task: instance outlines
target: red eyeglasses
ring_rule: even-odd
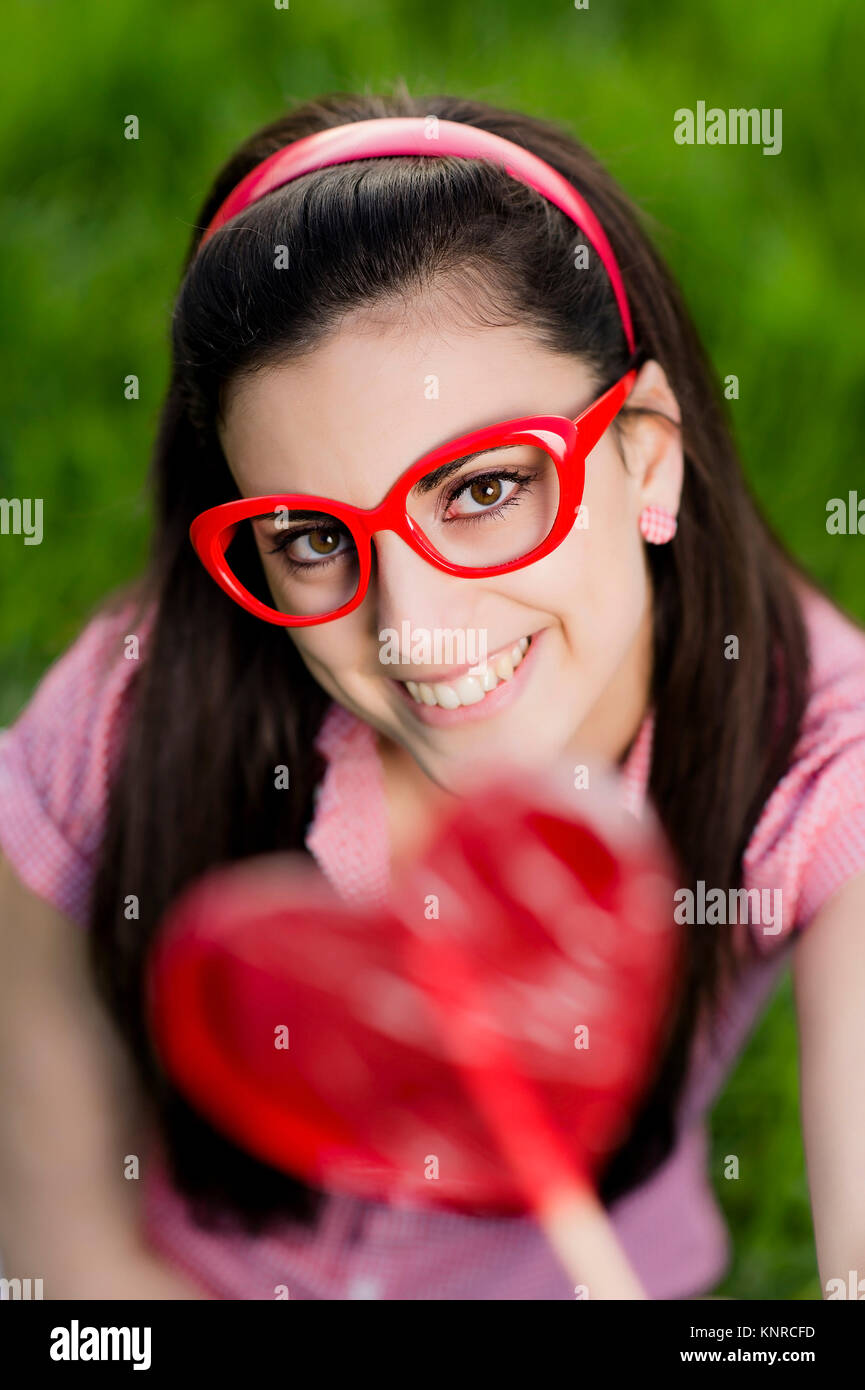
[[[339,619],[357,608],[366,596],[372,567],[372,539],[378,531],[391,530],[429,563],[446,573],[466,578],[490,577],[523,568],[551,553],[570,533],[583,498],[586,459],[629,396],[638,372],[632,368],[574,420],[554,415],[527,416],[483,428],[440,446],[413,464],[394,484],[378,507],[365,509],[311,494],[280,494],[235,500],[206,510],[191,522],[190,539],[205,568],[230,597],[261,620],[288,627],[307,626]]]

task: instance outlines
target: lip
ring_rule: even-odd
[[[445,709],[437,705],[417,704],[402,682],[392,680],[393,685],[397,687],[400,698],[408,707],[411,713],[418,722],[435,727],[449,727],[453,725],[478,721],[502,712],[518,697],[525,682],[525,669],[534,667],[537,648],[542,640],[543,632],[525,634],[531,637],[530,645],[520,664],[509,679],[502,682],[480,702],[452,709]]]

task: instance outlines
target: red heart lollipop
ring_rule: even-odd
[[[214,872],[186,891],[167,913],[151,960],[150,1003],[153,1035],[169,1074],[205,1115],[255,1155],[318,1186],[374,1198],[493,1212],[542,1211],[579,1191],[586,1194],[621,1141],[655,1066],[671,998],[679,944],[672,917],[674,882],[659,833],[613,807],[609,792],[593,792],[591,817],[583,793],[566,795],[545,782],[492,785],[464,801],[415,865],[396,879],[387,908],[354,908],[338,899],[315,869],[298,856],[266,856]]]

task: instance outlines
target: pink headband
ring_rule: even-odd
[[[585,200],[567,180],[543,160],[526,149],[484,129],[432,117],[394,117],[360,121],[319,131],[275,152],[247,174],[222,203],[199,243],[199,249],[225,224],[259,198],[311,171],[358,159],[395,155],[451,155],[467,158],[485,158],[502,165],[509,176],[535,189],[569,216],[581,228],[602,261],[614,291],[629,349],[633,353],[635,346],[631,317],[621,273],[603,228]]]

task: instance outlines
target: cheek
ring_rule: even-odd
[[[318,680],[329,673],[338,681],[343,672],[356,666],[358,661],[360,637],[348,619],[303,630],[292,631],[287,629],[289,640],[293,642],[300,657]]]
[[[578,655],[608,671],[622,658],[640,626],[648,596],[648,574],[635,509],[637,502],[633,483],[616,453],[605,451],[603,459],[590,465],[585,496],[585,511],[561,546],[553,554],[514,579],[510,593],[522,601],[546,612],[564,628],[569,644]]]
[[[621,651],[633,636],[643,615],[648,589],[643,543],[639,530],[637,513],[639,498],[637,485],[611,446],[596,452],[588,467],[585,497],[588,513],[588,529],[573,531],[566,545],[573,550],[574,587],[580,609],[574,613],[574,620],[587,637]]]

